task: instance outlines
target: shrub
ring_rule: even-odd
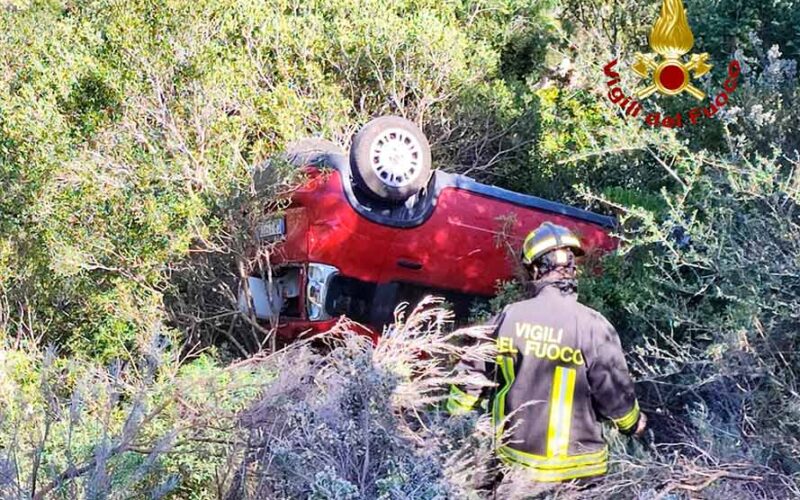
[[[479,344],[466,349],[457,347],[455,340],[484,338],[479,328],[448,333],[447,325],[452,319],[450,313],[435,307],[436,301],[425,300],[407,318],[402,310],[398,310],[396,322],[375,347],[368,338],[346,334],[339,340],[333,340],[331,350],[323,355],[312,355],[307,349],[289,348],[276,383],[268,388],[259,402],[242,415],[242,425],[247,431],[248,454],[237,479],[234,496],[246,498],[437,498],[460,497],[474,491],[481,474],[490,464],[488,459],[491,443],[485,417],[475,431],[474,418],[450,420],[436,409],[449,383],[465,382],[452,372],[451,356],[466,355],[487,359],[493,347]]]
[[[20,343],[3,338],[0,347],[0,379],[3,385],[0,398],[0,495],[4,498],[86,498],[146,497],[161,498],[177,492],[190,493],[196,498],[211,498],[228,460],[235,456],[235,448],[228,453],[237,413],[259,394],[260,388],[274,378],[269,367],[259,357],[223,369],[204,356],[180,368],[177,349],[170,346],[164,335],[156,335],[125,361],[106,366],[86,358],[65,357],[52,348],[42,349],[32,340]]]
[[[489,465],[490,443],[487,418],[449,419],[437,409],[448,384],[466,382],[452,371],[451,357],[465,355],[488,360],[492,353],[492,345],[457,346],[466,339],[485,339],[484,329],[476,328],[451,332],[452,314],[435,306],[441,302],[429,298],[408,315],[400,308],[395,324],[378,345],[351,332],[346,320],[327,338],[331,345],[320,350],[303,341],[270,355],[263,354],[222,368],[205,355],[181,366],[162,336],[157,336],[126,364],[104,367],[90,361],[60,357],[52,349],[40,351],[33,342],[21,345],[6,344],[0,351],[0,377],[6,389],[0,419],[0,494],[9,497],[113,497],[124,496],[218,498],[310,497],[315,498],[440,498],[473,491],[480,475]]]

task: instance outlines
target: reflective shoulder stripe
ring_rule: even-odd
[[[634,402],[633,408],[627,413],[621,417],[611,420],[623,431],[627,431],[631,429],[637,422],[639,417],[640,411],[638,400]]]
[[[446,406],[449,413],[454,414],[460,414],[468,412],[472,410],[478,402],[480,398],[469,394],[454,385],[450,385],[450,392]]]

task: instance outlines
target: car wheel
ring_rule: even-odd
[[[429,144],[425,136],[415,124],[403,118],[395,116],[385,116],[371,120],[355,135],[350,154],[350,161],[355,181],[370,194],[383,200],[403,201],[420,191],[429,180],[431,169],[431,153]]]
[[[305,138],[289,143],[286,148],[285,157],[288,162],[298,167],[302,167],[316,164],[326,156],[332,154],[343,154],[342,149],[336,144],[328,140],[317,138]]]
[[[330,141],[318,138],[304,138],[288,144],[285,151],[279,157],[281,162],[275,162],[268,160],[257,166],[253,174],[255,190],[260,192],[273,186],[280,179],[280,174],[276,169],[276,165],[285,162],[295,167],[302,167],[321,164],[329,154],[344,155],[343,150],[336,144]]]

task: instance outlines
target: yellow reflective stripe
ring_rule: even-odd
[[[463,406],[456,402],[452,400],[448,400],[446,407],[447,411],[452,415],[456,415],[468,413],[473,408]]]
[[[529,233],[525,239],[523,245],[527,245],[529,241],[533,239],[536,235],[536,233],[537,232],[533,231]]]
[[[551,237],[540,242],[532,247],[526,251],[525,256],[528,260],[532,260],[535,255],[540,252],[547,248],[556,244],[555,238]]]
[[[451,385],[450,392],[450,398],[457,402],[458,404],[470,407],[473,407],[479,400],[479,398],[464,391],[455,385]]]
[[[548,456],[566,456],[568,451],[572,417],[572,409],[576,374],[576,370],[558,366],[555,371],[550,406],[550,411],[548,431],[547,452]]]
[[[554,375],[551,395],[547,441],[547,455],[552,456],[557,455],[556,450],[556,445],[561,419],[561,411],[562,407],[561,403],[562,391],[562,377],[563,367],[557,367]]]
[[[556,246],[557,242],[556,237],[549,237],[533,246],[525,252],[526,259],[531,260],[536,254],[541,252],[550,247]],[[573,236],[564,236],[560,238],[563,246],[571,246],[581,248],[580,241]]]
[[[540,482],[558,482],[581,478],[585,477],[601,475],[606,473],[608,468],[606,463],[577,468],[551,471],[547,470],[530,469],[531,479]]]
[[[636,423],[639,417],[640,411],[638,400],[636,400],[632,409],[627,413],[621,417],[617,419],[611,419],[621,430],[626,431],[631,429]]]
[[[566,456],[568,452],[570,434],[571,430],[573,400],[576,374],[576,369],[565,369],[567,374],[566,379],[566,384],[563,388],[564,394],[562,417],[560,431],[558,437],[558,442],[557,455]]]
[[[559,481],[564,481],[578,478],[603,474],[607,471],[608,465],[605,459],[597,462],[565,467],[545,467],[534,465],[529,462],[517,459],[516,457],[501,454],[501,458],[505,462],[512,465],[520,465],[525,467],[533,480],[542,482]]]
[[[563,457],[550,457],[535,455],[508,447],[507,445],[498,449],[498,454],[503,458],[518,464],[541,469],[561,469],[600,464],[606,462],[608,458],[608,450],[605,448],[593,453]]]
[[[451,385],[450,394],[448,398],[446,407],[449,413],[454,414],[462,414],[471,411],[480,399],[463,391],[455,385]]]
[[[504,387],[496,394],[494,405],[493,418],[498,442],[502,441],[503,429],[503,420],[505,417],[505,398],[513,383],[515,378],[513,360],[510,356],[497,356],[496,360],[496,364],[500,367],[505,383]]]

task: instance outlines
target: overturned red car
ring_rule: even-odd
[[[258,228],[258,239],[277,243],[271,258],[271,280],[251,276],[243,288],[240,301],[241,310],[277,325],[279,335],[286,338],[328,330],[343,314],[377,332],[392,319],[394,308],[403,301],[414,302],[429,293],[445,297],[459,317],[466,317],[473,303],[493,297],[499,281],[513,279],[516,263],[511,256],[517,253],[525,235],[546,220],[575,230],[588,254],[613,250],[616,241],[608,234],[615,224],[614,218],[480,183],[468,177],[432,170],[428,141],[413,123],[398,117],[382,117],[369,122],[355,137],[348,157],[332,143],[318,140],[303,141],[289,155],[290,160],[309,171],[308,180],[293,194],[291,206],[280,217],[266,220]]]

